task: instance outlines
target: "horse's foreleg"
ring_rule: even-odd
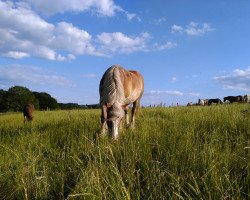
[[[127,106],[125,107],[124,108],[125,116],[126,124],[127,128],[129,125],[129,116],[128,111],[129,113],[129,107]]]
[[[101,133],[99,134],[104,135],[106,134],[107,126],[107,108],[104,104],[101,109],[101,122],[102,126],[101,129]]]
[[[134,126],[135,122],[135,116],[139,108],[140,104],[140,100],[138,100],[134,102],[133,105],[132,111],[131,122],[131,128],[134,128],[135,124]]]

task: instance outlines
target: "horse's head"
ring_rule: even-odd
[[[124,113],[124,111],[122,107],[119,103],[116,103],[111,106],[111,107],[107,109],[107,122],[109,133],[110,134],[112,138],[117,139],[119,131],[119,130]]]
[[[34,117],[31,115],[32,116],[27,116],[27,120],[30,121],[32,121]]]

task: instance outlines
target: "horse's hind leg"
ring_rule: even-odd
[[[133,104],[132,112],[131,121],[131,128],[134,128],[135,124],[134,126],[135,122],[135,116],[139,108],[140,104],[140,100],[136,100]]]
[[[101,122],[102,126],[101,129],[101,133],[99,134],[104,135],[106,134],[107,126],[107,108],[104,104],[101,109],[102,110],[101,117]]]

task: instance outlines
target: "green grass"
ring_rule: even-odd
[[[198,107],[150,108],[142,109],[137,119],[135,130],[122,130],[118,141],[113,141],[107,138],[100,138],[96,136],[100,129],[100,110],[48,111],[41,112],[37,111],[33,122],[24,125],[21,113],[0,115],[0,199],[122,199],[212,199],[248,199],[250,194],[250,149],[245,147],[250,147],[250,106],[246,104]]]

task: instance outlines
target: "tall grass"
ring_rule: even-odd
[[[142,109],[137,119],[135,130],[122,129],[119,141],[113,141],[108,138],[100,138],[96,136],[100,130],[100,110],[51,111],[36,112],[33,122],[24,125],[21,113],[0,115],[0,199],[115,199],[248,199],[250,194],[250,161],[249,157],[250,137],[250,107],[246,104],[227,105],[203,107],[149,108]]]

